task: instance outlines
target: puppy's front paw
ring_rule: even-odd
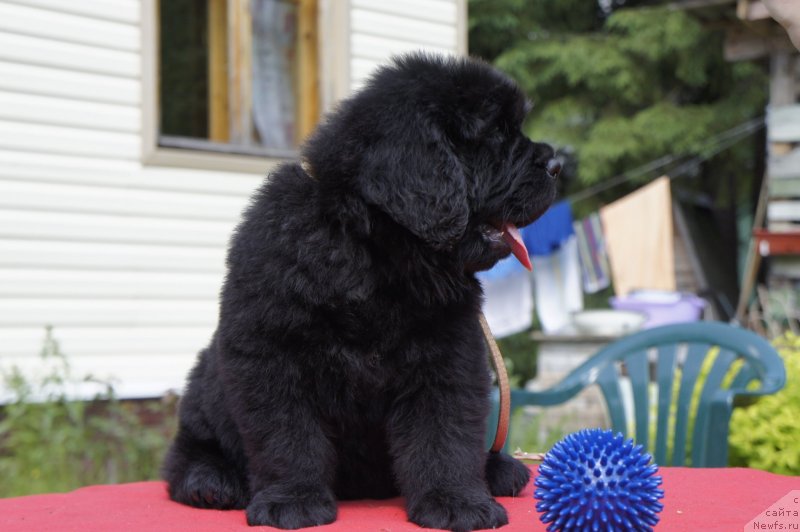
[[[169,486],[169,494],[172,499],[182,503],[201,508],[230,509],[240,509],[246,507],[248,496],[247,491],[242,482],[235,474],[224,471],[220,468],[204,463],[195,463],[190,465],[186,471],[182,471],[180,476],[170,479]]]
[[[473,530],[497,528],[509,523],[505,509],[487,494],[479,492],[456,493],[445,490],[434,490],[421,497],[409,506],[408,513],[409,520],[425,528],[447,529],[456,532],[468,532]]]
[[[257,492],[246,509],[247,522],[251,526],[265,525],[283,529],[295,529],[323,525],[333,522],[336,518],[337,510],[334,498],[330,490],[312,489],[295,496],[280,492],[272,487]]]
[[[486,464],[486,478],[490,493],[494,496],[515,496],[519,494],[521,490],[525,488],[530,478],[530,470],[521,462],[504,453],[489,452]]]

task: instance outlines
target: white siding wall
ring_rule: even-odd
[[[181,387],[199,349],[205,345],[214,329],[227,240],[251,191],[263,180],[260,175],[142,166],[142,58],[140,0],[0,0],[0,366],[35,371],[46,325],[51,325],[63,351],[70,357],[75,373],[116,379],[118,392],[125,397],[153,396]],[[421,47],[451,53],[463,48],[456,32],[459,0],[409,0],[402,2],[351,0],[351,86],[356,86],[389,54]]]
[[[227,239],[247,198],[262,177],[253,175],[145,167],[140,164],[142,115],[140,7],[138,0],[29,0],[17,2],[0,1],[0,364],[32,369],[38,365],[45,325],[51,324],[64,352],[69,355],[76,373],[117,378],[120,393],[128,397],[159,394],[170,388],[180,388],[196,353],[213,332]]]
[[[447,54],[466,54],[466,19],[466,0],[408,0],[398,1],[376,0],[350,0],[351,5],[350,20],[350,47],[351,51],[350,70],[351,87],[355,89],[361,86],[375,68],[393,55],[416,50],[424,50]]]

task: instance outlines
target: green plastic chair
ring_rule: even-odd
[[[654,462],[663,465],[702,467],[722,467],[727,465],[729,423],[735,397],[768,395],[778,391],[785,385],[786,375],[782,359],[769,343],[753,332],[719,322],[696,322],[662,326],[638,332],[613,342],[597,352],[550,389],[536,392],[517,389],[511,391],[511,410],[527,405],[550,406],[562,404],[590,385],[597,384],[604,396],[613,431],[629,436],[647,449],[654,449]],[[621,376],[630,378],[633,401],[633,414],[630,420],[623,403]],[[494,406],[489,424],[492,439],[497,423],[497,392],[493,396]],[[687,438],[691,430],[691,464],[686,463]],[[655,414],[655,442],[651,445],[651,413]],[[667,464],[668,438],[672,434],[672,460]],[[692,401],[696,383],[700,386],[699,401]],[[692,428],[690,408],[693,402],[697,403]],[[670,429],[670,416],[674,416],[674,430]],[[653,383],[657,386],[657,394],[651,393]],[[747,388],[751,382],[757,382],[758,386]],[[651,395],[655,395],[656,403],[651,405]],[[706,381],[698,380],[703,373]]]

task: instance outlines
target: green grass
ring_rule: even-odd
[[[509,432],[509,448],[512,452],[518,449],[530,453],[546,452],[557,442],[570,432],[564,428],[565,419],[557,420],[554,424],[544,427],[541,421],[546,412],[542,411],[535,414],[531,414],[523,408],[518,408],[512,416]]]
[[[160,463],[174,431],[176,401],[172,398],[143,402],[124,402],[117,399],[112,384],[95,379],[90,375],[74,376],[66,357],[62,352],[48,327],[41,355],[41,366],[47,370],[37,376],[23,375],[18,368],[0,368],[4,388],[12,397],[0,411],[0,497],[67,491],[86,485],[157,479]],[[75,400],[68,392],[85,383],[99,384],[103,390],[90,401]]]

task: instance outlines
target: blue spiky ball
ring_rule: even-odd
[[[664,508],[659,501],[665,493],[657,487],[662,484],[662,478],[656,475],[659,466],[651,463],[651,456],[642,447],[609,430],[589,429],[570,434],[560,441],[546,454],[535,482],[536,508],[543,523],[548,524],[547,531],[650,531],[659,521],[658,513]]]

